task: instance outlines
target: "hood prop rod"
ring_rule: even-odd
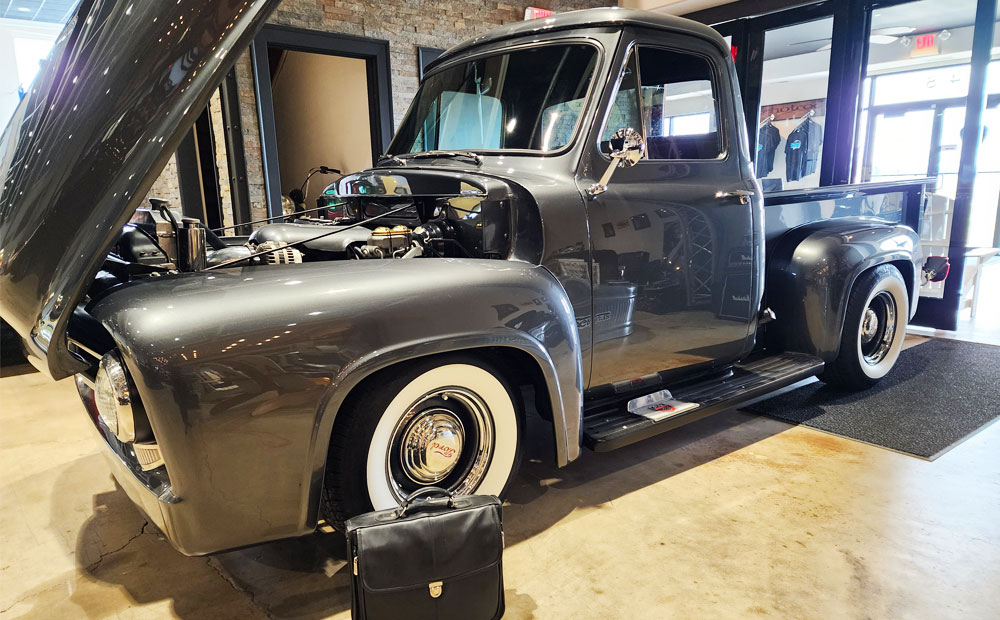
[[[210,231],[216,233],[223,231],[261,223],[265,223],[277,220],[297,217],[304,214],[320,211],[331,208],[328,204],[327,206],[319,207],[296,212],[292,214],[284,214],[276,216],[272,216],[265,218],[218,228],[214,229]]]
[[[242,262],[286,248],[309,243],[335,234],[346,230],[364,225],[371,222],[400,212],[404,210],[413,208],[413,204],[408,204],[353,224],[306,239],[301,240],[278,247],[253,253],[248,256],[236,258],[206,268],[204,271],[208,271],[221,268]]]

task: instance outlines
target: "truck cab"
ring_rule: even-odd
[[[3,136],[0,242],[0,315],[18,331],[35,365],[56,379],[73,375],[117,481],[180,551],[196,555],[311,532],[323,521],[337,527],[354,514],[396,506],[428,485],[458,493],[502,494],[516,475],[531,409],[552,426],[554,462],[568,466],[584,449],[611,450],[735,406],[813,375],[844,389],[865,389],[892,370],[924,275],[918,237],[887,200],[879,210],[818,196],[764,198],[755,176],[730,48],[716,31],[687,20],[633,10],[594,9],[509,25],[451,48],[432,64],[386,153],[372,168],[344,176],[323,193],[336,203],[327,220],[274,218],[247,238],[216,236],[195,220],[179,220],[165,204],[142,205],[145,193],[210,93],[277,3],[266,0],[229,15],[203,10],[184,19],[231,52],[228,60],[184,36],[155,56],[120,48],[155,37],[154,24],[180,19],[173,4],[148,9],[157,19],[134,20],[117,7],[73,22],[153,29],[113,43],[80,26],[61,42]],[[98,73],[134,96],[105,101],[88,90]]]

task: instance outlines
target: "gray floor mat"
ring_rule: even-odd
[[[937,339],[903,350],[894,370],[876,386],[866,391],[854,393],[839,392],[819,382],[752,404],[744,410],[807,426],[923,458],[932,460],[1000,415],[1000,347],[949,340]]]

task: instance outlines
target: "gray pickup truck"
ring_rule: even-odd
[[[552,426],[554,462],[565,467],[582,449],[611,450],[728,408],[813,375],[845,389],[864,389],[888,373],[897,359],[923,274],[917,234],[897,220],[829,213],[819,204],[767,211],[754,171],[730,48],[714,30],[687,20],[630,10],[592,9],[503,27],[447,50],[429,69],[387,152],[372,168],[343,177],[326,191],[335,220],[268,223],[247,237],[218,237],[197,221],[177,218],[163,204],[142,205],[153,181],[233,62],[278,3],[221,0],[213,3],[160,3],[135,13],[123,4],[83,3],[18,109],[0,144],[0,315],[20,334],[35,366],[56,379],[73,376],[115,476],[127,494],[184,554],[200,554],[313,532],[323,521],[338,527],[351,515],[394,506],[422,486],[441,486],[459,493],[502,494],[516,474],[525,441],[525,411],[535,411]]]

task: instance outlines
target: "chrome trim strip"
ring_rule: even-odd
[[[72,345],[96,359],[97,362],[100,362],[103,356],[101,355],[77,341],[71,338],[67,338],[68,343]]]
[[[77,373],[79,374],[74,375],[77,381],[83,383],[92,390],[96,390],[95,381],[89,377],[85,375]]]

